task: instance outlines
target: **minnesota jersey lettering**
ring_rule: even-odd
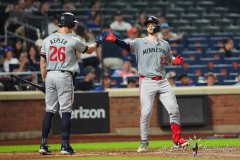
[[[144,54],[153,53],[160,53],[158,52],[165,54],[166,54],[166,51],[164,49],[160,48],[148,48],[143,50],[143,56]]]

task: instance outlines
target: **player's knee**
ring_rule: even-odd
[[[147,112],[141,113],[141,119],[145,119],[150,118],[151,114],[150,110],[149,112]]]

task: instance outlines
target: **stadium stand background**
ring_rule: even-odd
[[[101,8],[97,11],[101,16],[101,25],[113,22],[113,16],[116,10],[121,10],[125,20],[133,25],[137,22],[139,13],[143,11],[147,13],[147,15],[158,15],[164,13],[167,22],[170,26],[172,31],[179,33],[180,32],[184,32],[186,33],[182,40],[176,41],[169,41],[174,54],[181,54],[184,58],[185,61],[183,66],[167,66],[165,71],[175,71],[177,75],[183,73],[187,73],[188,75],[196,85],[205,85],[204,77],[209,71],[213,72],[218,76],[218,85],[232,85],[236,83],[236,77],[240,70],[240,52],[236,53],[232,58],[226,58],[224,54],[219,52],[218,49],[223,47],[223,39],[226,37],[233,39],[236,49],[240,50],[240,2],[236,0],[206,0],[202,1],[186,0],[177,1],[175,0],[118,0],[115,1],[108,0],[104,1],[101,1]],[[0,0],[0,5],[1,25],[0,31],[1,49],[0,53],[1,59],[4,59],[4,47],[13,45],[16,38],[22,39],[25,43],[26,49],[31,45],[39,38],[43,38],[47,36],[47,25],[52,17],[63,12],[61,3],[52,3],[50,10],[45,14],[41,16],[32,12],[31,14],[27,15],[24,21],[13,19],[12,24],[24,25],[27,34],[23,37],[10,33],[6,33],[6,30],[14,32],[11,28],[4,28],[4,25],[7,19],[5,12],[6,7],[10,4],[15,4],[16,0]],[[89,17],[85,14],[90,10],[89,6],[92,1],[82,0],[72,0],[76,10],[71,10],[80,22],[86,25],[89,21]],[[98,28],[90,30],[96,35],[101,32],[101,28]],[[79,74],[75,79],[75,83],[83,78],[83,75]],[[120,32],[123,37],[127,38],[127,32]],[[79,62],[80,69],[83,70],[82,62]],[[41,82],[40,76],[38,76],[37,82]],[[121,85],[121,81],[118,82],[119,87],[125,87]],[[4,70],[2,68],[2,63],[0,63],[0,70]],[[35,71],[39,71],[38,67]]]

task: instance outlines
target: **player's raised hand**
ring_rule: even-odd
[[[107,35],[108,37],[110,33],[108,31],[104,31],[104,32],[100,34],[97,38],[95,42],[99,45],[103,43],[103,42],[107,37]]]
[[[181,65],[183,62],[183,57],[182,57],[179,55],[174,59],[173,64],[176,65]]]
[[[115,36],[109,28],[108,32],[111,33],[107,36],[106,40],[111,42],[115,42],[116,41],[116,37]]]

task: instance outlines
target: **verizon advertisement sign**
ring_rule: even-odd
[[[109,101],[108,92],[75,92],[74,98],[74,102],[72,111],[71,116],[71,134],[77,134],[96,133],[109,133],[110,129],[109,128]],[[61,134],[60,126],[61,122],[61,113],[55,115],[53,123],[53,134]]]

